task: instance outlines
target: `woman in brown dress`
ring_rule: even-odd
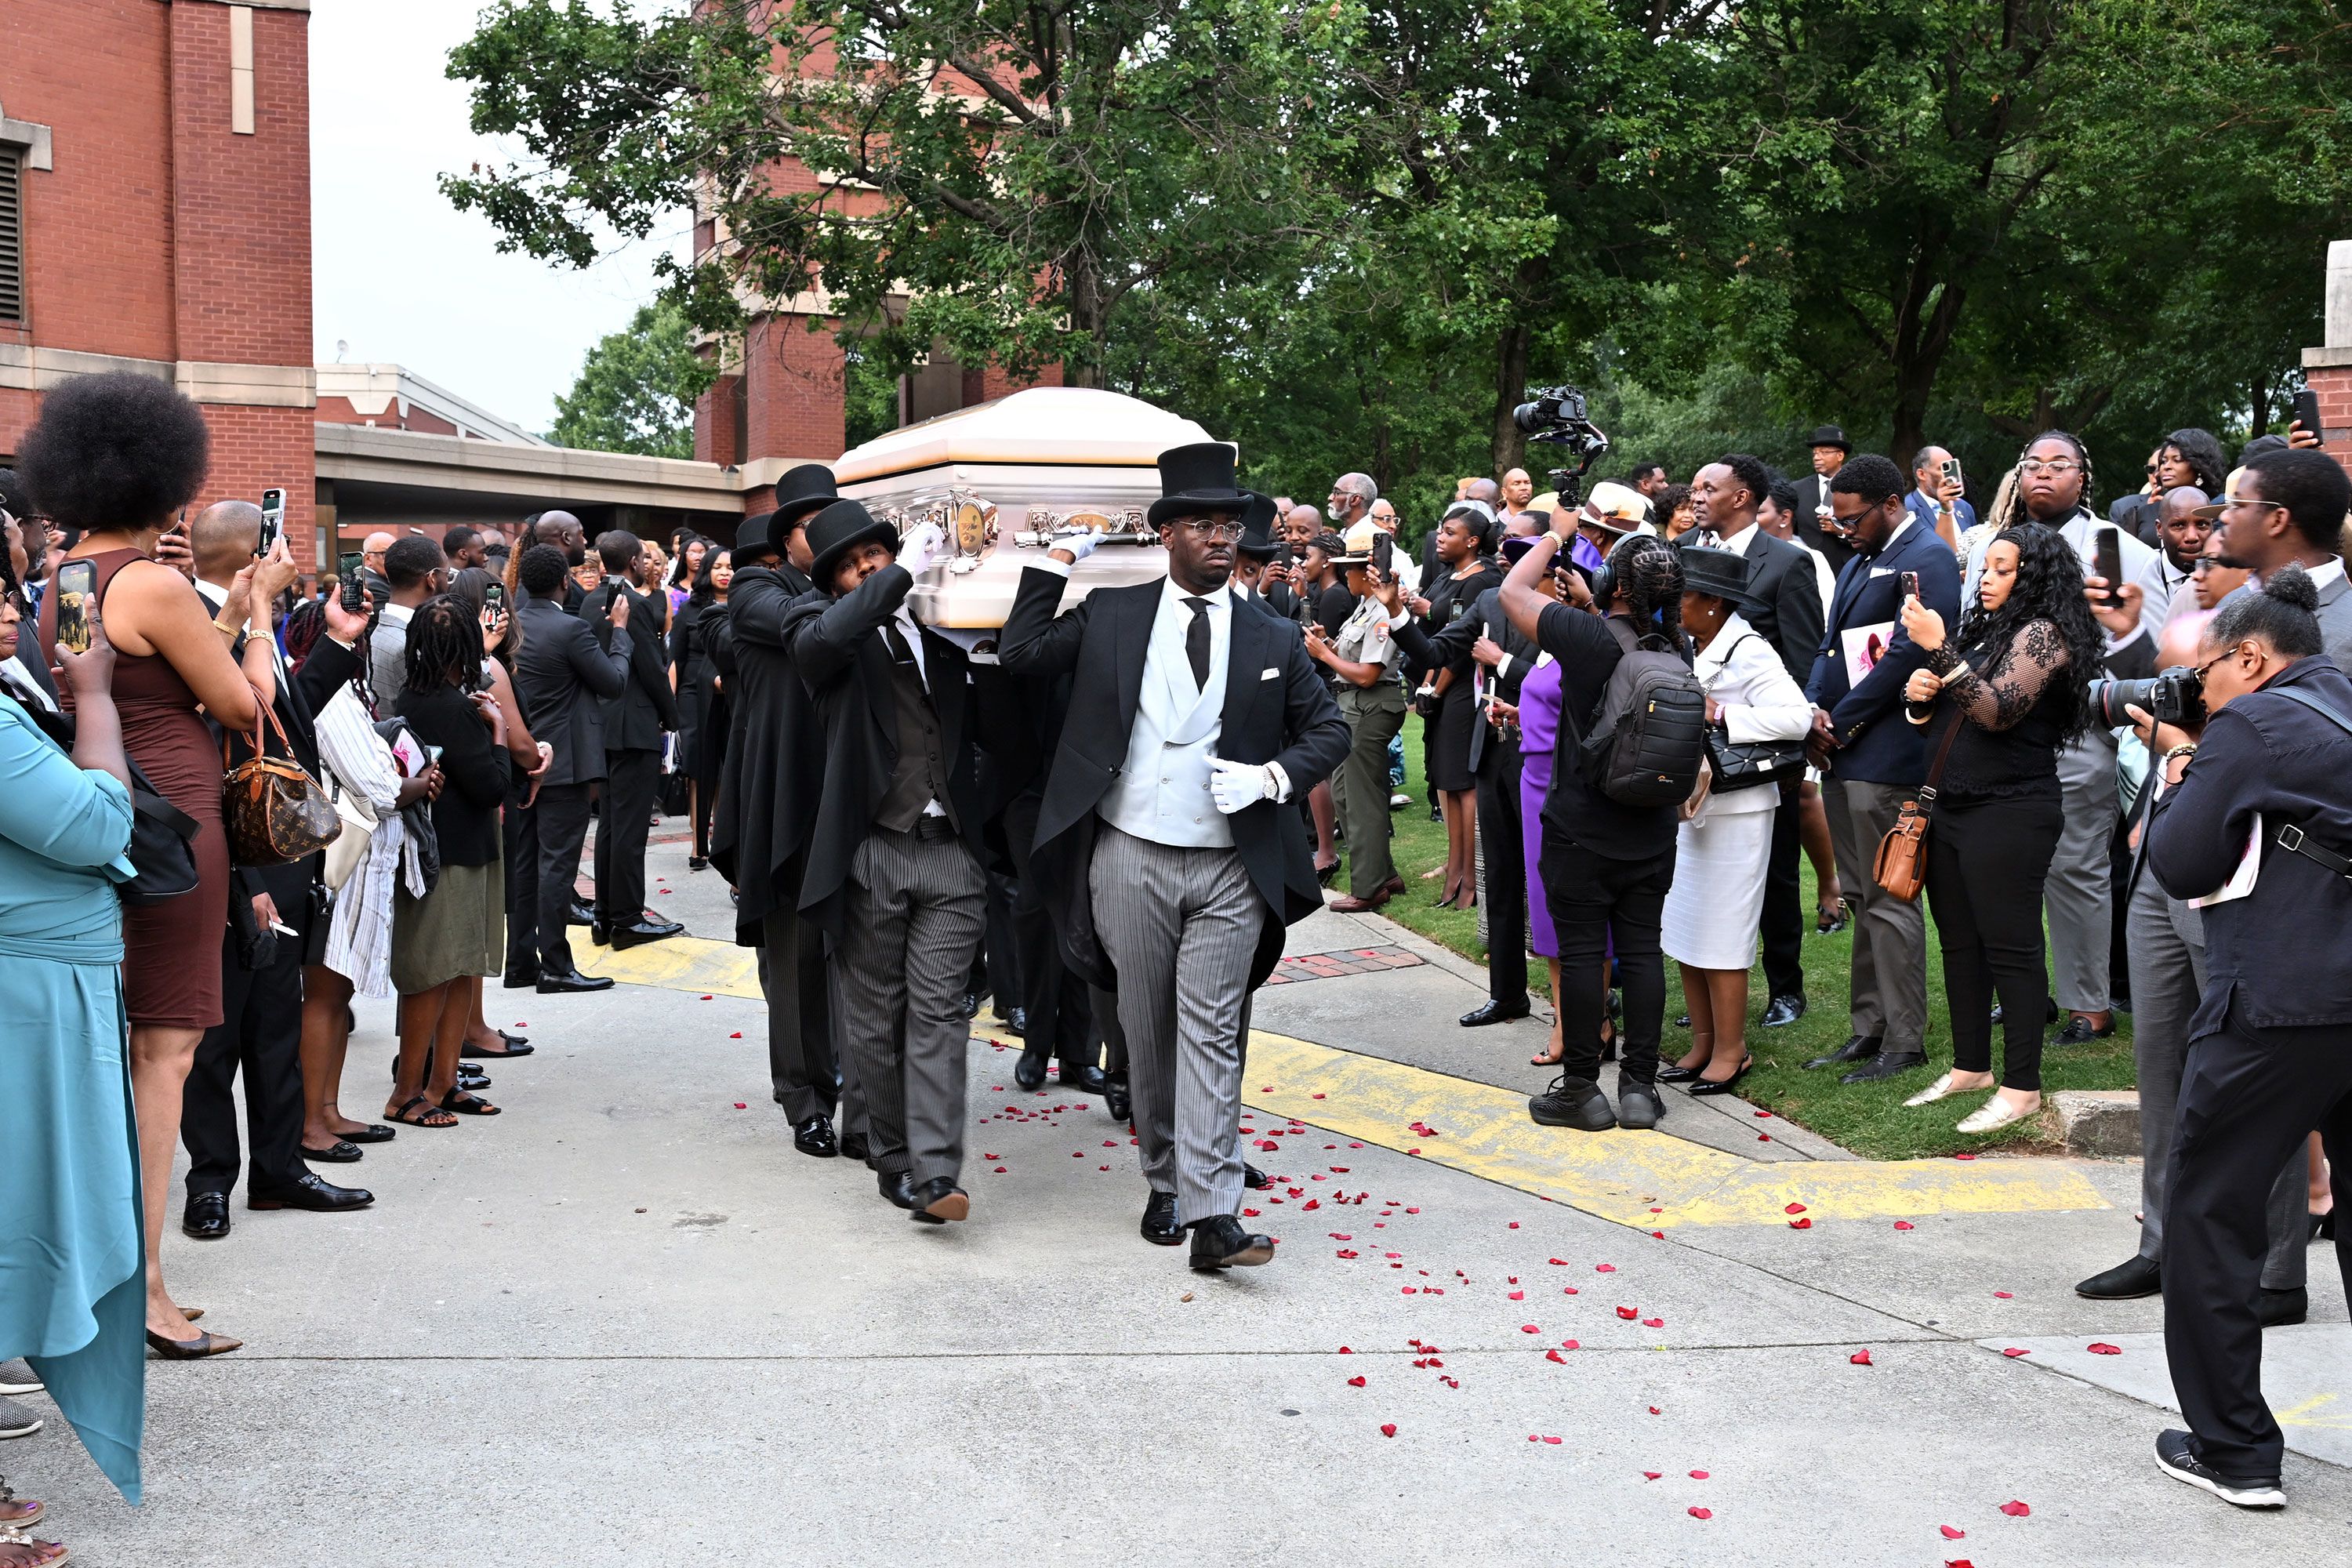
[[[196,495],[208,466],[208,434],[196,406],[163,382],[121,373],[71,381],[47,393],[38,420],[24,439],[19,471],[45,513],[82,536],[67,557],[95,567],[94,594],[117,655],[114,693],[127,752],[160,793],[198,823],[196,889],[153,905],[125,909],[122,977],[130,1031],[131,1075],[139,1131],[145,1227],[148,1340],[164,1355],[204,1355],[238,1348],[236,1341],[196,1331],[166,1291],[159,1257],[184,1082],[204,1031],[223,1020],[221,952],[228,903],[229,856],[222,821],[223,755],[205,720],[249,733],[275,690],[268,636],[245,637],[248,617],[290,582],[296,571],[283,548],[240,574],[216,621],[183,574],[163,562],[189,563],[185,530],[173,520]],[[54,648],[59,590],[45,595],[39,630],[43,649]]]

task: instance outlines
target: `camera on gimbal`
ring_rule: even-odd
[[[1529,437],[1530,442],[1560,447],[1576,466],[1553,468],[1549,476],[1562,506],[1572,509],[1580,501],[1580,480],[1598,458],[1611,449],[1607,435],[1589,420],[1585,394],[1571,384],[1533,389],[1529,400],[1516,406],[1511,416],[1517,428]]]
[[[2101,679],[2089,683],[2088,700],[2099,724],[2108,727],[2127,727],[2136,723],[2126,709],[2136,706],[2161,723],[2189,730],[2205,722],[2208,713],[2202,696],[2203,674],[2189,666],[2174,666],[2151,678],[2137,679]]]

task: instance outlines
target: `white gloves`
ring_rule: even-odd
[[[925,523],[902,539],[897,563],[919,579],[945,551],[947,541],[945,531],[936,523]]]
[[[1276,798],[1280,788],[1271,764],[1243,763],[1221,758],[1212,758],[1213,774],[1208,786],[1213,802],[1221,814],[1233,815],[1261,800]]]
[[[1055,539],[1052,548],[1067,551],[1071,554],[1073,564],[1087,558],[1103,542],[1104,533],[1099,530],[1089,530]]]

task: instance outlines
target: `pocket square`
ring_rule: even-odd
[[[1894,574],[1897,569],[1887,567],[1878,567],[1874,566],[1870,569],[1869,575],[1873,578]]]
[[[1280,673],[1279,669],[1275,668],[1268,668],[1262,670],[1260,680],[1268,680],[1276,679]]]

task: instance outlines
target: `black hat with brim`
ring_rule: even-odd
[[[775,483],[771,542],[781,552],[790,527],[803,518],[839,499],[834,472],[824,464],[812,463],[796,466],[781,476]]]
[[[1853,451],[1852,445],[1844,436],[1841,427],[1825,425],[1815,429],[1808,444],[1810,447],[1833,447],[1849,454]]]
[[[881,541],[895,554],[900,547],[900,537],[893,524],[873,517],[860,502],[842,499],[824,507],[807,522],[807,541],[813,555],[811,577],[818,585],[830,591],[834,570],[842,556],[854,546],[868,541]]]
[[[1164,450],[1158,458],[1163,489],[1162,497],[1152,503],[1148,515],[1149,525],[1156,529],[1170,519],[1204,513],[1237,515],[1246,512],[1253,496],[1235,486],[1236,450],[1228,443],[1206,441]]]
[[[1277,546],[1270,532],[1276,510],[1272,497],[1250,492],[1247,505],[1241,517],[1243,535],[1237,545],[1239,552],[1255,559],[1269,560],[1276,553]]]
[[[747,554],[777,555],[782,552],[773,537],[772,521],[775,513],[763,512],[747,517],[737,528],[735,542],[730,550],[741,564],[740,558]]]
[[[1759,602],[1752,596],[1749,585],[1756,573],[1756,564],[1744,556],[1731,551],[1686,545],[1678,549],[1685,590],[1724,599],[1743,610],[1756,608]]]

